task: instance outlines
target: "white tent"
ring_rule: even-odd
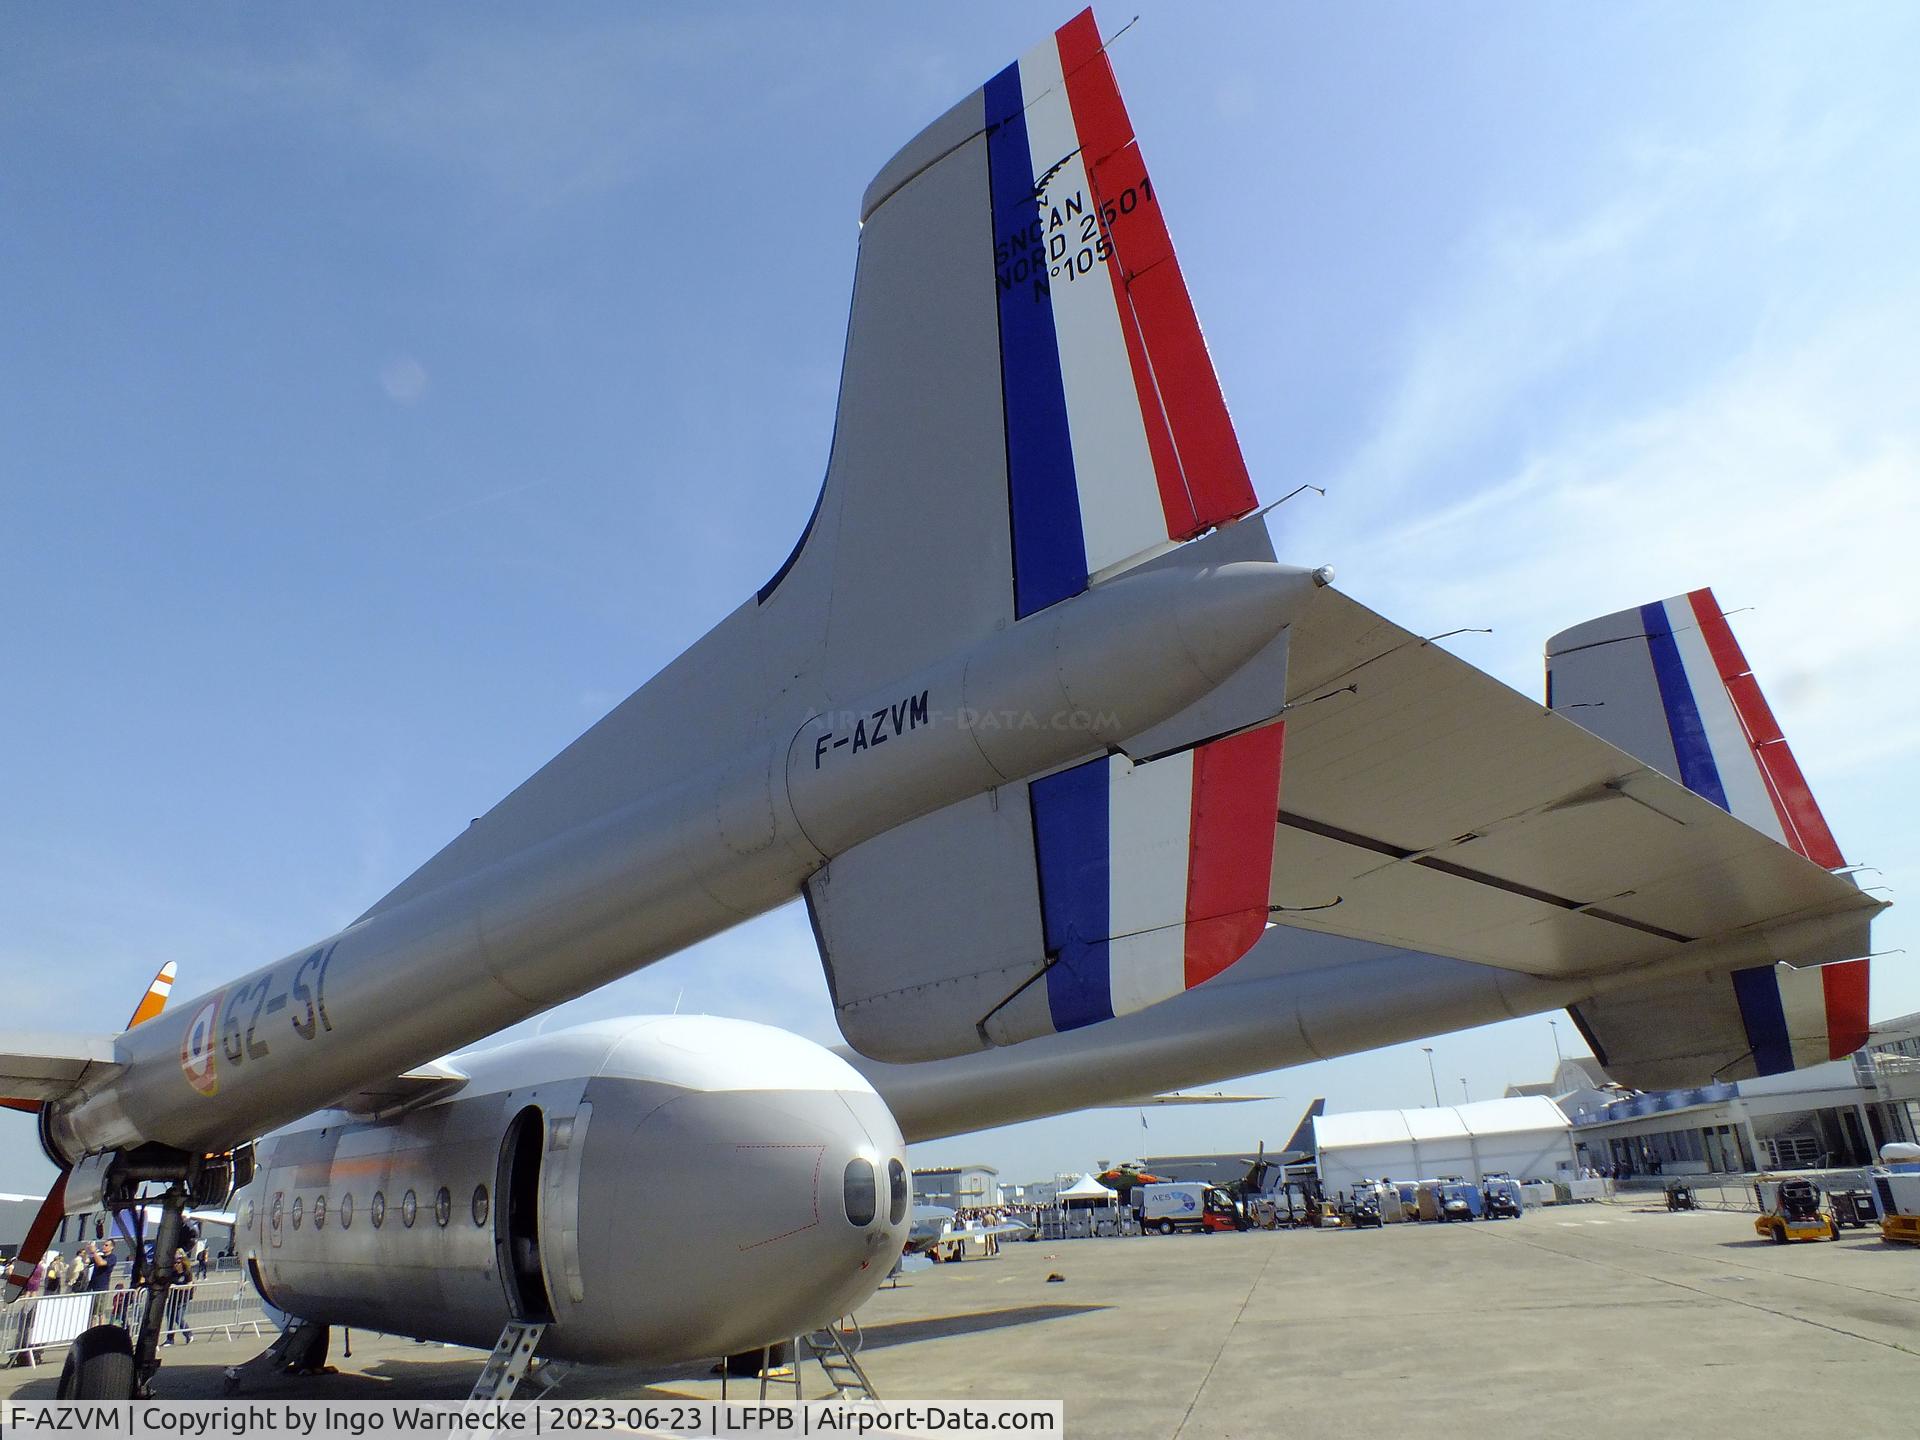
[[[1073,1185],[1056,1193],[1056,1203],[1108,1204],[1118,1200],[1117,1192],[1103,1184],[1089,1174],[1083,1174]]]
[[[1568,1120],[1549,1096],[1521,1096],[1448,1107],[1322,1115],[1314,1118],[1316,1153],[1322,1185],[1330,1194],[1348,1188],[1363,1179],[1413,1180],[1456,1174],[1476,1180],[1489,1173],[1506,1172],[1521,1180],[1556,1178],[1571,1169],[1574,1159]]]

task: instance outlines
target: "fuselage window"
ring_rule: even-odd
[[[478,1228],[486,1224],[490,1207],[488,1190],[484,1183],[475,1187],[471,1200],[471,1210],[473,1222]]]
[[[443,1186],[438,1189],[435,1197],[434,1212],[437,1225],[443,1229],[447,1226],[451,1217],[451,1198],[449,1189]]]
[[[294,1229],[301,1229],[303,1214],[303,1198],[296,1196],[291,1207],[291,1224]]]
[[[382,1227],[386,1210],[386,1203],[383,1191],[376,1190],[370,1202],[370,1218],[372,1226],[377,1230]]]
[[[417,1197],[414,1190],[408,1189],[403,1195],[401,1203],[401,1217],[404,1228],[412,1228],[417,1215]]]
[[[848,1163],[844,1174],[843,1191],[846,1215],[850,1223],[857,1227],[864,1227],[873,1221],[877,1212],[877,1189],[875,1172],[871,1163],[863,1158],[856,1158]]]
[[[339,1219],[342,1229],[350,1228],[354,1212],[354,1203],[352,1195],[349,1191],[342,1196],[339,1208]]]
[[[327,1197],[323,1194],[317,1196],[313,1210],[313,1222],[317,1230],[324,1228],[327,1211]]]
[[[906,1219],[910,1197],[910,1187],[905,1167],[898,1158],[888,1161],[888,1172],[890,1188],[890,1223],[897,1226]]]

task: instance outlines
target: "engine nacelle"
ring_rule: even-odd
[[[742,1352],[807,1332],[857,1308],[893,1268],[910,1229],[911,1193],[899,1126],[866,1079],[824,1048],[773,1027],[713,1017],[677,1016],[606,1021],[454,1058],[468,1080],[455,1096],[381,1122],[328,1111],[260,1141],[254,1178],[235,1198],[239,1249],[266,1300],[304,1319],[491,1348],[509,1318],[550,1320],[542,1355],[589,1362],[662,1364]]]

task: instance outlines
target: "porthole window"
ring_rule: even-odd
[[[411,1228],[415,1221],[417,1214],[417,1197],[414,1190],[408,1189],[403,1195],[401,1203],[401,1219],[404,1227]]]
[[[273,1201],[270,1214],[270,1226],[276,1231],[281,1228],[283,1217],[283,1198],[282,1194],[276,1194]]]
[[[889,1218],[891,1224],[897,1226],[905,1220],[910,1200],[910,1186],[905,1168],[899,1158],[888,1161],[888,1173],[890,1189],[890,1201]]]
[[[351,1192],[343,1194],[339,1208],[339,1221],[343,1230],[351,1227],[354,1211],[354,1202]]]
[[[301,1197],[296,1196],[291,1207],[291,1224],[294,1229],[301,1229],[303,1214],[303,1201]]]
[[[443,1186],[438,1189],[435,1197],[434,1212],[437,1225],[443,1229],[449,1224],[452,1211],[450,1190]]]
[[[372,1226],[376,1229],[382,1228],[386,1211],[386,1203],[383,1191],[376,1190],[370,1202],[369,1212]]]
[[[317,1196],[313,1209],[313,1222],[317,1230],[324,1227],[328,1205],[326,1195]]]
[[[843,1193],[847,1220],[856,1227],[864,1227],[873,1221],[877,1212],[877,1198],[876,1177],[872,1163],[862,1158],[856,1158],[848,1163],[844,1174]]]
[[[471,1199],[471,1211],[473,1222],[477,1228],[486,1225],[490,1208],[488,1189],[483,1183],[475,1187]]]

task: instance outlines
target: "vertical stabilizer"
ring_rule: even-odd
[[[1836,870],[1847,863],[1711,589],[1702,589],[1586,622],[1554,636],[1547,645],[1547,705],[1822,867]],[[1774,1074],[1848,1054],[1866,1042],[1870,962],[1858,959],[1813,967],[1758,966],[1731,972],[1731,993],[1719,996],[1729,1028],[1735,1011],[1755,1071]],[[1638,1035],[1657,1022],[1657,1005],[1641,1017],[1615,1020],[1620,1033]],[[1624,1013],[1630,1006],[1618,1001],[1583,1018],[1589,1024],[1604,1010]],[[1664,1047],[1685,1049],[1687,1041],[1673,1036]]]
[[[1840,868],[1846,863],[1711,589],[1703,589],[1594,620],[1555,635],[1547,646],[1548,705],[1826,869]]]

